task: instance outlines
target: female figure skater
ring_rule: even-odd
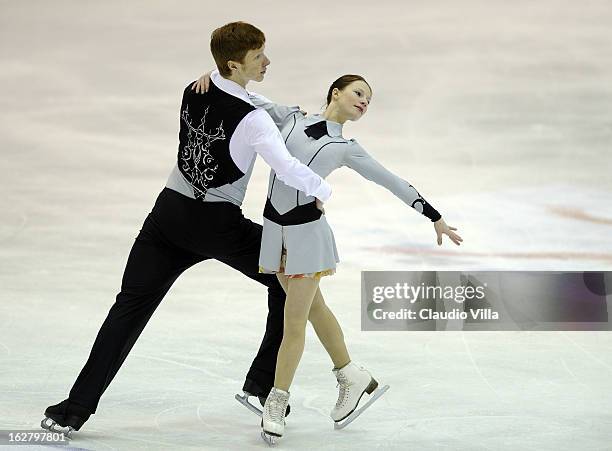
[[[263,435],[281,437],[284,431],[284,419],[289,397],[289,390],[304,349],[306,324],[309,320],[334,364],[333,372],[338,382],[339,396],[330,416],[337,423],[348,417],[356,408],[363,394],[373,392],[378,384],[368,371],[352,362],[345,344],[342,330],[334,315],[325,303],[319,287],[320,278],[334,273],[339,260],[332,231],[315,199],[281,182],[272,170],[270,174],[267,200],[264,211],[263,232],[259,263],[261,272],[276,274],[287,295],[284,313],[284,336],[278,353],[274,385],[265,403],[262,418]],[[430,219],[434,224],[438,245],[442,245],[442,235],[446,234],[458,246],[462,240],[454,228],[448,226],[437,211],[426,201],[412,185],[390,172],[367,153],[356,141],[343,138],[342,127],[345,122],[358,120],[367,112],[372,93],[369,84],[360,75],[344,75],[332,83],[327,94],[327,105],[323,114],[304,115],[298,107],[289,107],[276,104],[257,94],[249,94],[253,104],[266,110],[278,126],[290,153],[323,178],[339,167],[346,166],[356,171],[365,178],[385,187],[405,203]],[[200,79],[200,86],[208,83],[207,74]]]

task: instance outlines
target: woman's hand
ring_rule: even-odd
[[[325,213],[325,211],[323,206],[323,202],[316,198],[316,206],[324,215]]]
[[[209,88],[210,82],[210,78],[212,71],[209,71],[201,76],[197,81],[193,83],[191,89],[196,91],[196,93],[203,94],[207,92]]]
[[[442,218],[435,222],[434,223],[434,228],[436,232],[437,236],[437,241],[438,245],[442,245],[442,235],[445,234],[450,238],[452,242],[459,246],[463,239],[455,232],[457,229],[453,227],[449,227]]]

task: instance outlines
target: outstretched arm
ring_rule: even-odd
[[[454,232],[457,228],[450,227],[446,224],[437,210],[427,202],[411,184],[394,174],[377,161],[360,146],[355,140],[349,144],[344,156],[343,164],[357,172],[365,178],[378,184],[384,187],[405,203],[434,222],[434,226],[437,236],[437,241],[440,246],[442,243],[442,234],[446,234],[458,246],[463,239]]]

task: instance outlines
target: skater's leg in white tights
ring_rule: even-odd
[[[350,357],[345,342],[342,330],[335,316],[325,303],[319,288],[316,293],[310,310],[309,319],[319,339],[328,353],[336,368],[342,368],[350,362]]]
[[[278,353],[274,386],[288,392],[304,349],[305,335],[305,329],[311,307],[319,282],[319,278],[287,278],[279,273],[279,280],[285,279],[287,297],[285,303],[283,339]]]
[[[318,285],[319,280],[310,278],[300,279],[291,279],[282,274],[277,274],[281,285],[288,295],[285,306],[285,334],[278,356],[276,371],[275,387],[288,392],[298,364],[304,349],[306,318],[312,323],[319,338],[335,365],[333,372],[337,379],[340,387],[338,400],[331,414],[332,419],[337,422],[344,420],[355,410],[363,393],[371,394],[378,384],[372,377],[368,371],[351,363],[340,325],[331,311],[326,305]]]
[[[328,353],[336,368],[342,368],[350,362],[350,357],[347,350],[342,330],[337,320],[331,311],[325,303],[320,288],[317,288],[310,310],[308,318],[316,332],[319,339]],[[288,278],[283,274],[277,274],[283,288],[287,293],[288,285]]]

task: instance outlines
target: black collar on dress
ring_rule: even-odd
[[[325,120],[318,122],[308,126],[305,128],[304,133],[308,136],[313,138],[317,140],[328,133],[327,125]]]

